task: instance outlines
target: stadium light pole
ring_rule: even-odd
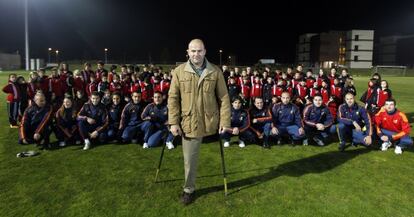
[[[107,54],[109,50],[110,49],[106,48],[104,49],[105,59],[105,64],[107,64]]]
[[[56,55],[56,62],[59,63],[59,57],[58,59],[59,51],[60,50],[57,50],[55,51]]]
[[[48,48],[48,63],[52,62],[51,61],[51,54],[52,48]]]
[[[29,71],[29,40],[28,23],[28,0],[25,0],[24,3],[25,15],[24,13],[25,19],[25,65],[26,71]]]
[[[220,65],[221,67],[222,65],[222,54],[223,50],[221,48],[219,51]]]

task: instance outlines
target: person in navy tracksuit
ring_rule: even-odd
[[[263,99],[260,97],[256,97],[254,100],[254,107],[249,110],[249,114],[251,121],[250,128],[256,135],[257,139],[263,139],[263,145],[262,143],[263,148],[270,148],[269,139],[271,124],[272,117],[269,109],[265,108],[264,105]]]
[[[224,147],[229,147],[230,145],[230,140],[232,136],[237,136],[239,140],[239,147],[243,148],[244,146],[245,148],[245,141],[252,142],[254,141],[255,135],[251,130],[250,127],[250,118],[249,114],[246,110],[242,109],[242,98],[239,96],[233,99],[231,113],[231,131],[220,134],[220,138],[225,141],[224,142]]]
[[[109,123],[107,133],[107,140],[110,141],[114,140],[117,141],[121,141],[121,131],[119,130],[121,118],[122,111],[124,106],[122,102],[121,101],[121,94],[118,92],[114,92],[111,97],[113,102],[109,104],[107,108],[109,120]]]
[[[77,122],[77,112],[74,108],[72,98],[67,95],[63,100],[62,106],[56,111],[55,116],[55,120],[56,126],[54,129],[55,135],[59,142],[59,146],[63,147],[66,146],[67,142],[75,142],[79,140]]]
[[[272,123],[271,134],[274,138],[275,136],[279,143],[282,136],[288,134],[293,141],[299,141],[305,138],[305,133],[304,128],[301,117],[299,107],[290,102],[290,94],[287,92],[283,92],[281,96],[281,103],[275,104],[272,109]]]
[[[361,144],[365,146],[371,145],[372,141],[372,124],[371,119],[367,112],[365,108],[358,105],[355,101],[354,96],[351,92],[345,95],[345,103],[339,106],[338,113],[338,124],[337,128],[339,140],[340,140],[339,148],[340,152],[345,150],[345,140],[347,136],[351,136],[353,145]]]
[[[137,91],[132,93],[131,97],[132,101],[127,104],[124,108],[121,115],[121,119],[119,128],[123,142],[129,142],[136,143],[137,141],[138,135],[144,131],[143,121],[142,120],[141,115],[143,108],[143,104],[141,100],[141,92]]]
[[[167,105],[163,101],[163,97],[161,92],[156,91],[153,96],[153,103],[148,104],[142,113],[141,117],[144,122],[144,137],[146,140],[144,144],[143,143],[143,148],[155,147],[159,145],[164,135],[167,134],[166,143],[168,149],[173,149],[174,147],[172,142],[174,137],[171,132],[170,133],[167,126],[168,122],[168,112]]]
[[[35,94],[33,103],[25,111],[20,125],[19,134],[19,144],[30,144],[34,143],[41,148],[49,148],[50,122],[51,124],[52,107],[46,104],[46,99],[43,93]]]
[[[307,136],[307,138],[312,138],[312,140],[316,142],[319,146],[324,146],[327,139],[332,131],[335,132],[332,128],[335,129],[335,125],[333,125],[334,122],[333,117],[328,107],[322,103],[322,95],[315,95],[313,98],[313,104],[307,105],[304,109],[303,114],[303,118],[305,133]],[[304,144],[306,145],[308,139],[304,139]]]
[[[90,149],[91,145],[90,139],[97,140],[102,143],[104,143],[106,139],[106,129],[109,123],[108,115],[105,107],[100,101],[100,96],[98,92],[93,92],[88,102],[84,104],[78,114],[77,121],[78,119],[78,126],[80,134],[85,144],[83,149],[86,150]]]

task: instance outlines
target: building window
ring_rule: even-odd
[[[357,41],[359,40],[359,35],[355,35],[355,36],[354,40]]]
[[[354,47],[354,51],[358,51],[359,47],[360,46],[356,45]]]
[[[354,56],[354,60],[355,62],[358,61],[358,56]]]

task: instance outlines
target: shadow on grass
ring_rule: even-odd
[[[361,148],[344,152],[332,151],[289,162],[279,165],[280,166],[269,167],[267,172],[263,174],[249,177],[234,181],[228,182],[229,195],[255,186],[272,180],[281,176],[299,177],[307,174],[318,173],[322,173],[333,169],[358,156],[362,154],[365,154],[371,151],[370,149]],[[197,190],[197,198],[207,194],[216,192],[223,191],[223,185],[217,185]],[[255,169],[259,171],[263,169]],[[228,180],[232,180],[229,176]]]

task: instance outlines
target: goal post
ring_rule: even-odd
[[[400,66],[382,65],[378,65],[373,67],[373,71],[374,73],[378,73],[382,76],[406,76],[406,71],[407,67],[405,66]]]

